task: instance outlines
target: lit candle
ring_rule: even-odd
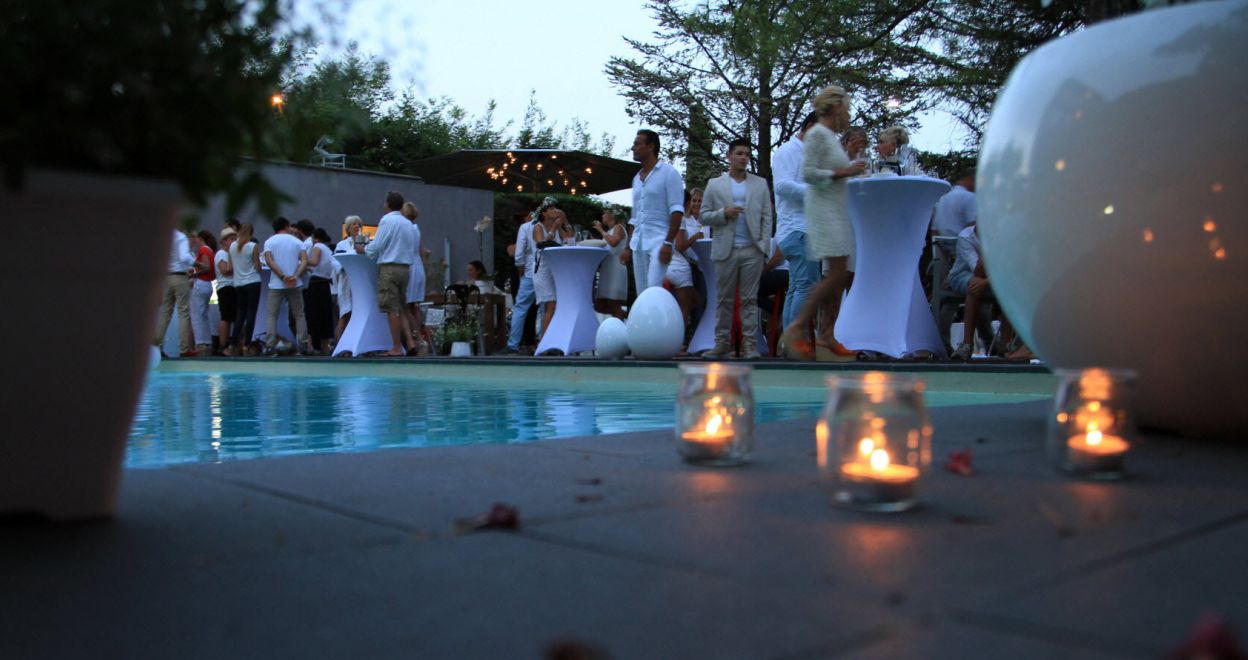
[[[1111,474],[1123,472],[1125,456],[1129,448],[1129,442],[1116,435],[1105,435],[1096,424],[1088,424],[1086,433],[1070,436],[1067,443],[1069,449],[1068,458],[1073,469],[1080,471]]]
[[[686,431],[682,433],[682,454],[688,459],[712,459],[726,456],[729,452],[735,433],[732,427],[732,419],[721,406],[718,410],[710,411],[696,429]]]
[[[861,460],[848,462],[841,466],[843,488],[836,497],[843,501],[871,505],[911,505],[915,498],[915,488],[919,475],[919,469],[913,466],[893,464],[886,449],[876,447],[876,441],[870,438],[863,438],[859,443],[858,452]]]

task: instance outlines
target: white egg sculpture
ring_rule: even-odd
[[[1248,126],[1243,119],[1248,72],[1243,62],[1248,35],[1248,6],[1241,2],[1207,2],[1153,10],[1091,26],[1037,48],[1019,63],[995,101],[979,156],[977,201],[984,258],[991,284],[1006,313],[1035,352],[1055,367],[1126,367],[1139,372],[1134,409],[1142,425],[1201,435],[1242,437],[1248,429],[1248,340],[1248,225],[1243,216],[1248,203]]]
[[[609,317],[601,322],[596,333],[595,346],[596,355],[601,358],[610,359],[619,359],[625,356],[629,349],[627,328],[623,321],[613,317]]]
[[[679,306],[672,294],[660,286],[654,286],[646,289],[637,297],[629,311],[627,326],[628,345],[635,357],[643,359],[668,359],[674,356],[680,348],[685,330]]]
[[[154,346],[150,346],[149,349],[148,370],[154,370],[161,364],[162,354],[160,348]]]

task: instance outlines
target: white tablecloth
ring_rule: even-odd
[[[370,352],[389,350],[393,345],[386,314],[379,310],[377,298],[378,264],[364,254],[335,254],[335,257],[347,273],[352,299],[352,309],[351,316],[334,351],[335,356],[347,352],[358,357]]]
[[[592,292],[595,274],[600,263],[610,252],[608,248],[570,246],[566,247],[552,247],[542,250],[542,267],[549,267],[555,280],[556,298],[556,311],[536,350],[537,355],[551,349],[558,349],[565,355],[595,349],[598,321],[593,307]]]
[[[698,260],[698,267],[702,274],[706,284],[706,296],[702,302],[703,308],[703,313],[686,350],[691,354],[696,354],[713,348],[715,341],[715,316],[717,291],[715,266],[711,258],[711,249],[712,239],[706,238],[695,241],[692,246]]]
[[[946,353],[924,296],[919,278],[918,267],[934,205],[951,187],[946,181],[926,177],[905,176],[897,177],[856,179],[849,182],[849,210],[855,234],[856,270],[852,287],[843,302],[835,328],[835,337],[849,349],[874,351],[898,358],[919,350],[926,350],[943,357]]]

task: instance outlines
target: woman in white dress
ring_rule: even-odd
[[[338,309],[338,321],[335,329],[334,340],[336,346],[350,319],[352,307],[352,299],[346,270],[339,265],[333,272],[333,289]],[[338,242],[334,250],[335,254],[354,253],[354,244],[362,230],[362,219],[356,215],[345,217],[344,224],[345,238]]]
[[[539,308],[543,309],[542,325],[538,340],[540,341],[552,319],[556,308],[556,293],[554,277],[549,265],[542,262],[542,253],[544,249],[573,243],[574,233],[567,221],[566,216],[556,205],[554,198],[547,197],[536,212],[540,220],[533,228],[534,243],[538,250],[536,271],[534,277],[535,298]]]
[[[594,222],[593,227],[600,233],[610,249],[610,253],[603,261],[598,270],[598,286],[595,299],[597,303],[597,311],[625,320],[622,305],[628,294],[628,276],[627,267],[620,261],[620,256],[628,244],[628,235],[618,218],[614,209],[608,208],[603,211],[601,219]]]
[[[419,211],[412,202],[405,202],[400,213],[411,222],[411,229],[414,239],[414,260],[411,267],[406,295],[407,311],[410,316],[411,331],[416,340],[418,348],[418,354],[427,354],[428,349],[424,339],[424,326],[422,310],[420,304],[426,296],[426,273],[422,256],[422,249],[421,232],[416,220],[419,215]]]
[[[804,140],[804,156],[801,175],[808,185],[804,205],[807,227],[807,258],[823,260],[823,277],[780,338],[781,350],[791,358],[808,360],[816,358],[829,361],[854,359],[855,353],[844,348],[832,336],[842,297],[852,279],[849,263],[854,252],[854,235],[849,216],[847,180],[861,173],[865,167],[864,161],[850,161],[836,133],[849,128],[850,100],[844,89],[830,85],[819,93],[813,103],[818,120],[808,131]],[[823,314],[816,341],[812,343],[809,329],[821,310]]]

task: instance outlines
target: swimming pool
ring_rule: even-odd
[[[125,466],[139,468],[316,453],[371,451],[386,448],[529,442],[551,439],[670,428],[673,422],[677,370],[659,372],[660,378],[612,378],[610,373],[593,380],[543,369],[529,370],[527,378],[495,377],[448,377],[445,373],[419,378],[390,375],[360,375],[367,372],[285,366],[247,370],[161,370],[150,373],[129,435]],[[822,387],[756,385],[756,419],[762,422],[817,416],[825,400]],[[933,406],[1035,399],[1037,393],[929,392],[928,403]]]

